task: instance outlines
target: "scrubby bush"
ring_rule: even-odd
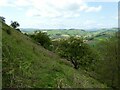
[[[24,33],[24,35],[29,36],[27,33]]]
[[[6,29],[7,34],[11,35],[11,33],[10,29]]]
[[[21,32],[20,29],[15,29],[20,32]]]
[[[42,46],[47,49],[50,49],[51,41],[49,37],[46,33],[39,32],[32,35],[28,35],[32,38],[38,43]]]

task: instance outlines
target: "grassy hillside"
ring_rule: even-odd
[[[83,88],[107,88],[107,86],[90,77],[86,74],[85,75],[84,70],[75,70],[72,65],[68,62],[64,60],[59,58],[58,56],[51,52],[45,49],[39,45],[35,44],[32,40],[18,31],[15,30],[3,23],[2,30],[2,55],[3,61],[2,59],[3,65],[3,87],[46,87],[54,87],[58,88],[61,87],[67,87],[72,88],[70,87]]]

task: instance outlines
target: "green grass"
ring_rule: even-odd
[[[67,61],[62,59],[58,56],[53,53],[34,43],[31,39],[19,32],[15,30],[3,23],[2,32],[2,50],[3,61],[2,59],[3,65],[3,87],[20,87],[18,88],[28,87],[41,88],[39,87],[48,88],[55,87],[57,88],[62,87],[75,88],[73,87],[86,88],[107,88],[107,86],[88,76],[87,74],[83,73],[83,70],[76,70],[72,67],[71,63]],[[11,31],[10,32],[8,35],[7,30]]]

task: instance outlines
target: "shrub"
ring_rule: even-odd
[[[51,46],[51,41],[49,37],[46,33],[39,32],[37,33],[33,34],[35,35],[28,35],[32,38],[42,46],[47,49],[51,49],[50,44]]]
[[[10,29],[6,29],[7,34],[11,35],[11,33]]]
[[[15,29],[20,32],[21,32],[20,29]]]

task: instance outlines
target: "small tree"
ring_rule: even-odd
[[[21,25],[16,21],[11,21],[11,26],[15,29]]]
[[[91,63],[92,63],[92,60],[94,59],[88,59],[89,57],[90,51],[91,51],[89,46],[83,42],[83,40],[79,38],[74,38],[72,37],[66,40],[61,40],[60,43],[61,41],[60,45],[59,45],[57,50],[60,55],[61,56],[65,58],[70,61],[71,61],[71,62],[74,66],[75,69],[78,69],[80,65],[86,65],[86,66]]]

